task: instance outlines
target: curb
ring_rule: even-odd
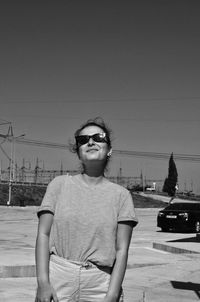
[[[0,266],[0,278],[23,278],[32,277],[36,277],[36,269],[35,265],[20,265],[16,266]]]
[[[172,253],[183,254],[181,253],[190,254],[200,254],[200,252],[195,251],[187,249],[185,249],[173,246],[166,244],[153,242],[153,248],[164,251]]]

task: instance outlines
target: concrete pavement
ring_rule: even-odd
[[[157,302],[200,301],[200,274],[199,270],[200,252],[200,242],[196,241],[195,234],[162,233],[156,227],[156,216],[158,209],[136,209],[140,223],[135,229],[130,247],[128,265],[123,287],[125,292],[126,302]],[[36,207],[11,207],[7,208],[2,206],[0,209],[0,271],[0,301],[5,302],[33,302],[36,288],[35,268],[34,251],[37,227]],[[171,247],[168,251],[166,247]]]

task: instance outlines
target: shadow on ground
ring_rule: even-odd
[[[187,290],[194,291],[199,299],[200,299],[200,284],[191,282],[187,282],[175,281],[171,281],[172,286],[176,289],[183,290]]]
[[[173,240],[166,241],[169,242],[195,242],[200,244],[200,243],[197,239],[196,237],[191,237],[187,238],[184,238]]]

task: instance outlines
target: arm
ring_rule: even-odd
[[[36,272],[38,285],[36,297],[35,302],[52,301],[57,302],[58,300],[54,291],[50,284],[49,277],[49,238],[51,227],[53,220],[53,216],[50,212],[46,212],[42,214],[41,214],[39,219],[38,232],[36,242],[36,248],[35,252],[36,262]]]
[[[121,287],[124,277],[126,269],[128,257],[128,251],[132,234],[133,226],[134,225],[129,222],[119,222],[118,224],[117,237],[117,247],[116,260],[113,269],[110,282],[109,288],[105,300],[104,298],[104,302],[117,302],[117,298],[119,297]]]

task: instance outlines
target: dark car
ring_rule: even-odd
[[[158,213],[157,220],[157,226],[161,228],[163,230],[161,231],[177,230],[181,231],[186,230],[190,230],[199,233],[200,231],[200,202],[176,202],[169,205]]]

